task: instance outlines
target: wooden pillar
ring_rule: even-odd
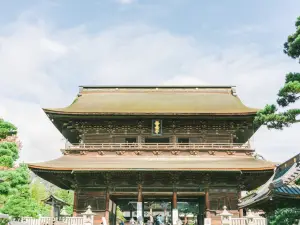
[[[177,190],[175,190],[177,189],[173,190],[173,194],[172,201],[173,209],[177,209]]]
[[[144,217],[143,207],[143,203],[142,188],[142,184],[138,184],[138,192],[137,207],[137,220],[138,222],[141,216],[142,218],[142,222]]]
[[[239,210],[239,217],[242,218],[243,216],[243,210],[241,207]],[[239,191],[238,194],[238,198],[239,200],[242,196],[242,191]]]
[[[171,140],[171,141],[174,145],[175,143],[176,145],[177,139],[176,135],[172,135]]]
[[[117,225],[118,224],[117,219],[117,207],[118,207],[116,204],[115,209],[116,209],[114,213],[114,225]],[[124,223],[126,222],[124,221],[123,221]]]
[[[203,196],[202,195],[199,199],[199,212],[197,217],[197,221],[198,221],[197,225],[204,225],[205,209],[205,197]]]
[[[206,212],[206,218],[210,218],[210,206],[209,193],[209,189],[206,189],[205,192],[205,198]]]
[[[142,191],[142,185],[140,184],[138,184],[138,202],[143,202]]]
[[[132,206],[130,209],[130,219],[133,217],[132,212]]]
[[[51,207],[51,217],[55,217],[55,210],[54,201],[52,198]]]
[[[74,190],[74,195],[73,210],[73,217],[76,217],[77,215],[77,190]]]
[[[109,189],[107,186],[106,194],[105,209],[105,216],[107,224],[109,224],[109,204],[110,198]]]

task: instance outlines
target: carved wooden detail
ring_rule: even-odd
[[[143,153],[140,151],[135,151],[133,152],[137,155],[141,155]]]
[[[104,173],[103,174],[103,180],[105,185],[110,186],[112,183],[112,173],[106,172]]]
[[[175,186],[179,184],[180,180],[180,174],[182,173],[169,173],[169,176],[171,184]]]
[[[215,155],[215,151],[208,151],[208,154],[211,155]]]
[[[69,155],[69,151],[65,150],[62,151],[63,155]]]
[[[142,172],[138,172],[136,175],[136,184],[140,185],[144,184],[144,174]]]
[[[100,155],[104,155],[104,151],[98,151],[97,153]]]
[[[161,151],[153,151],[153,154],[156,155],[160,155],[161,153]]]
[[[233,155],[237,152],[233,151],[227,151],[227,154],[229,155]]]
[[[89,123],[86,122],[70,121],[64,124],[65,128],[70,130],[74,129],[83,133],[89,133],[93,130],[94,133],[107,133],[112,134],[119,133],[123,133],[123,134],[135,132],[139,134],[146,133],[151,133],[151,121],[149,120],[110,120],[104,120],[102,121],[96,121]],[[247,121],[242,122],[236,121],[221,121],[199,120],[169,119],[165,119],[163,127],[165,133],[175,134],[180,133],[184,134],[189,133],[197,133],[203,135],[206,131],[211,130],[226,130],[230,131],[243,130],[247,129],[252,126],[251,121],[247,122]]]
[[[198,153],[198,151],[190,151],[190,154],[193,155],[197,155]]]
[[[180,153],[180,151],[171,151],[171,154],[174,155],[179,155]]]
[[[124,155],[126,151],[116,151],[116,154],[119,155]]]

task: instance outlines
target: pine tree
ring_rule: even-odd
[[[291,109],[285,110],[285,107],[290,106],[290,104],[295,103],[300,97],[300,73],[294,72],[295,73],[289,72],[286,76],[285,82],[282,88],[278,91],[277,105],[275,104],[268,105],[262,110],[258,112],[255,122],[258,125],[265,125],[269,128],[282,129],[289,126],[297,121],[297,116],[300,115],[300,109]],[[290,57],[296,59],[300,62],[300,17],[298,17],[295,24],[296,28],[296,32],[289,36],[288,37],[287,41],[284,45],[284,53]],[[279,112],[279,108],[281,111]]]

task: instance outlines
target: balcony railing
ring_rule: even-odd
[[[151,150],[197,150],[201,151],[202,150],[235,150],[233,151],[240,150],[253,150],[248,142],[246,143],[190,143],[95,143],[66,145],[65,150],[86,150],[90,151],[105,150],[146,150],[144,151]]]

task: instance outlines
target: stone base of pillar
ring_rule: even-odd
[[[211,218],[210,210],[206,210],[205,214],[206,216],[206,218]]]
[[[175,225],[177,224],[179,216],[178,209],[172,209],[172,224]]]
[[[243,216],[243,209],[239,209],[239,217],[242,218]]]

